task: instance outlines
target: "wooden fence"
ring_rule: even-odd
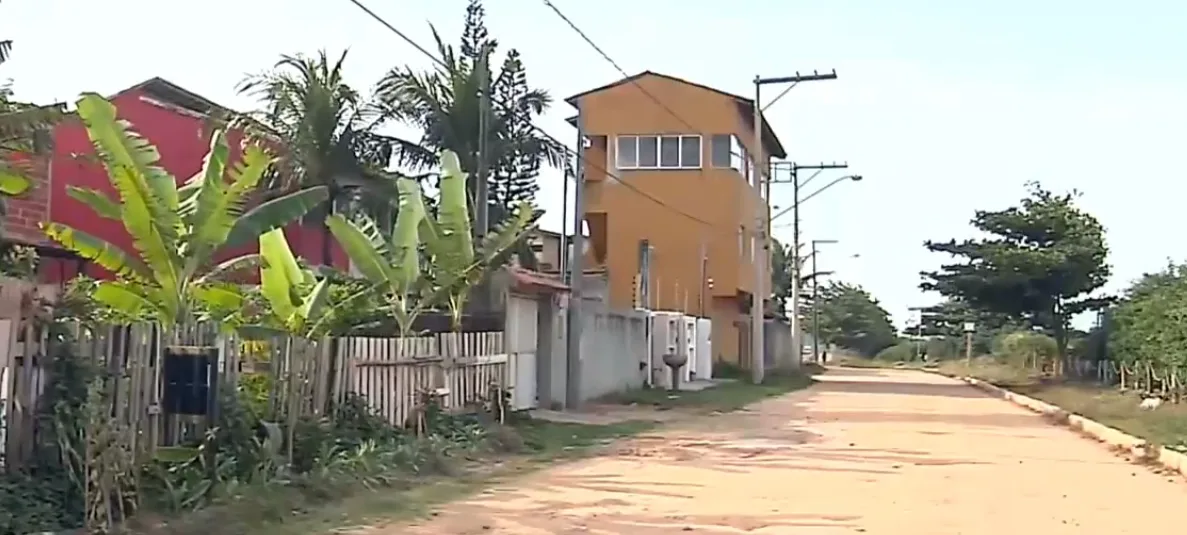
[[[293,424],[302,415],[324,416],[323,411],[352,392],[366,397],[372,407],[394,425],[406,425],[416,406],[418,393],[431,392],[440,396],[445,407],[454,411],[470,410],[488,396],[492,386],[513,387],[502,333],[449,333],[417,338],[344,338],[313,341],[287,337],[250,341],[224,336],[207,326],[185,331],[180,337],[218,348],[217,384],[238,387],[241,375],[266,375],[271,379],[267,402],[269,414]],[[201,436],[207,428],[206,418],[165,413],[162,409],[164,386],[162,347],[178,343],[178,332],[163,336],[153,325],[107,326],[93,331],[76,326],[72,356],[97,364],[106,371],[112,416],[136,455],[149,454],[158,447],[181,444]],[[49,377],[49,354],[53,347],[45,332],[13,319],[0,322],[0,467],[17,466],[30,457],[38,438],[38,407]]]
[[[444,407],[452,411],[464,411],[488,398],[493,384],[505,388],[514,388],[514,379],[509,372],[509,356],[504,354],[504,333],[452,333],[408,339],[378,338],[340,338],[337,355],[348,372],[340,375],[341,381],[335,392],[354,392],[366,396],[377,411],[395,425],[406,425],[417,404],[417,394],[430,393],[440,397]]]

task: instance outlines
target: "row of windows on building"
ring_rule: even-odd
[[[699,135],[621,135],[616,137],[615,158],[617,168],[626,170],[635,169],[702,169],[703,147],[703,137]],[[732,168],[749,178],[752,165],[750,156],[737,137],[731,134],[715,134],[710,137],[709,165],[714,168]]]

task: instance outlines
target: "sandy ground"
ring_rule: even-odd
[[[764,402],[739,413],[709,417],[624,444],[609,455],[551,469],[443,508],[434,517],[415,526],[390,526],[372,533],[461,535],[480,534],[548,535],[681,533],[963,535],[1008,533],[1018,535],[1182,533],[1182,509],[1187,506],[1187,483],[1159,475],[1111,454],[1104,446],[1047,423],[1027,411],[941,376],[902,370],[832,370],[814,388]]]

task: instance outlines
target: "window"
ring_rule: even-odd
[[[645,136],[618,136],[616,142],[616,161],[618,169],[700,169],[702,164],[702,141],[700,136],[692,135],[672,135],[668,136],[649,135]]]
[[[714,134],[711,139],[711,166],[717,168],[727,168],[732,167],[733,161],[732,147],[733,141],[733,136],[729,134]]]
[[[616,163],[618,168],[633,168],[638,166],[637,138],[629,136],[617,137]]]
[[[680,163],[681,167],[690,168],[701,168],[702,149],[700,136],[684,136],[680,138]]]
[[[679,137],[671,136],[660,137],[660,167],[667,168],[674,168],[680,166],[680,153],[681,145]]]
[[[653,136],[641,137],[636,138],[638,143],[639,161],[637,167],[642,168],[654,168],[658,166],[658,138]]]

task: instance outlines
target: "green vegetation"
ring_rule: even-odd
[[[1094,216],[1075,206],[1076,193],[1057,195],[1032,182],[1028,195],[1016,206],[997,211],[978,210],[971,221],[973,228],[990,237],[961,241],[929,242],[924,245],[931,251],[946,253],[959,260],[927,273],[922,288],[962,302],[975,309],[1006,317],[1028,327],[1047,329],[1056,341],[1061,360],[1067,356],[1069,321],[1076,314],[1104,306],[1109,301],[1091,295],[1104,285],[1110,273],[1103,228]]]
[[[805,322],[805,333],[819,332],[821,347],[832,345],[851,350],[866,356],[871,357],[897,342],[896,330],[891,322],[889,314],[868,292],[858,285],[841,282],[831,281],[819,288],[819,295],[814,298],[803,313]],[[819,319],[819,328],[814,328],[813,321]]]
[[[963,360],[944,361],[939,370],[948,375],[973,377],[1041,400],[1160,445],[1187,449],[1187,404],[1167,404],[1154,411],[1142,410],[1139,406],[1142,397],[1133,391],[1125,392],[1111,386],[1091,383],[1046,380],[1040,373],[1000,358],[982,357],[973,360],[971,366]]]

